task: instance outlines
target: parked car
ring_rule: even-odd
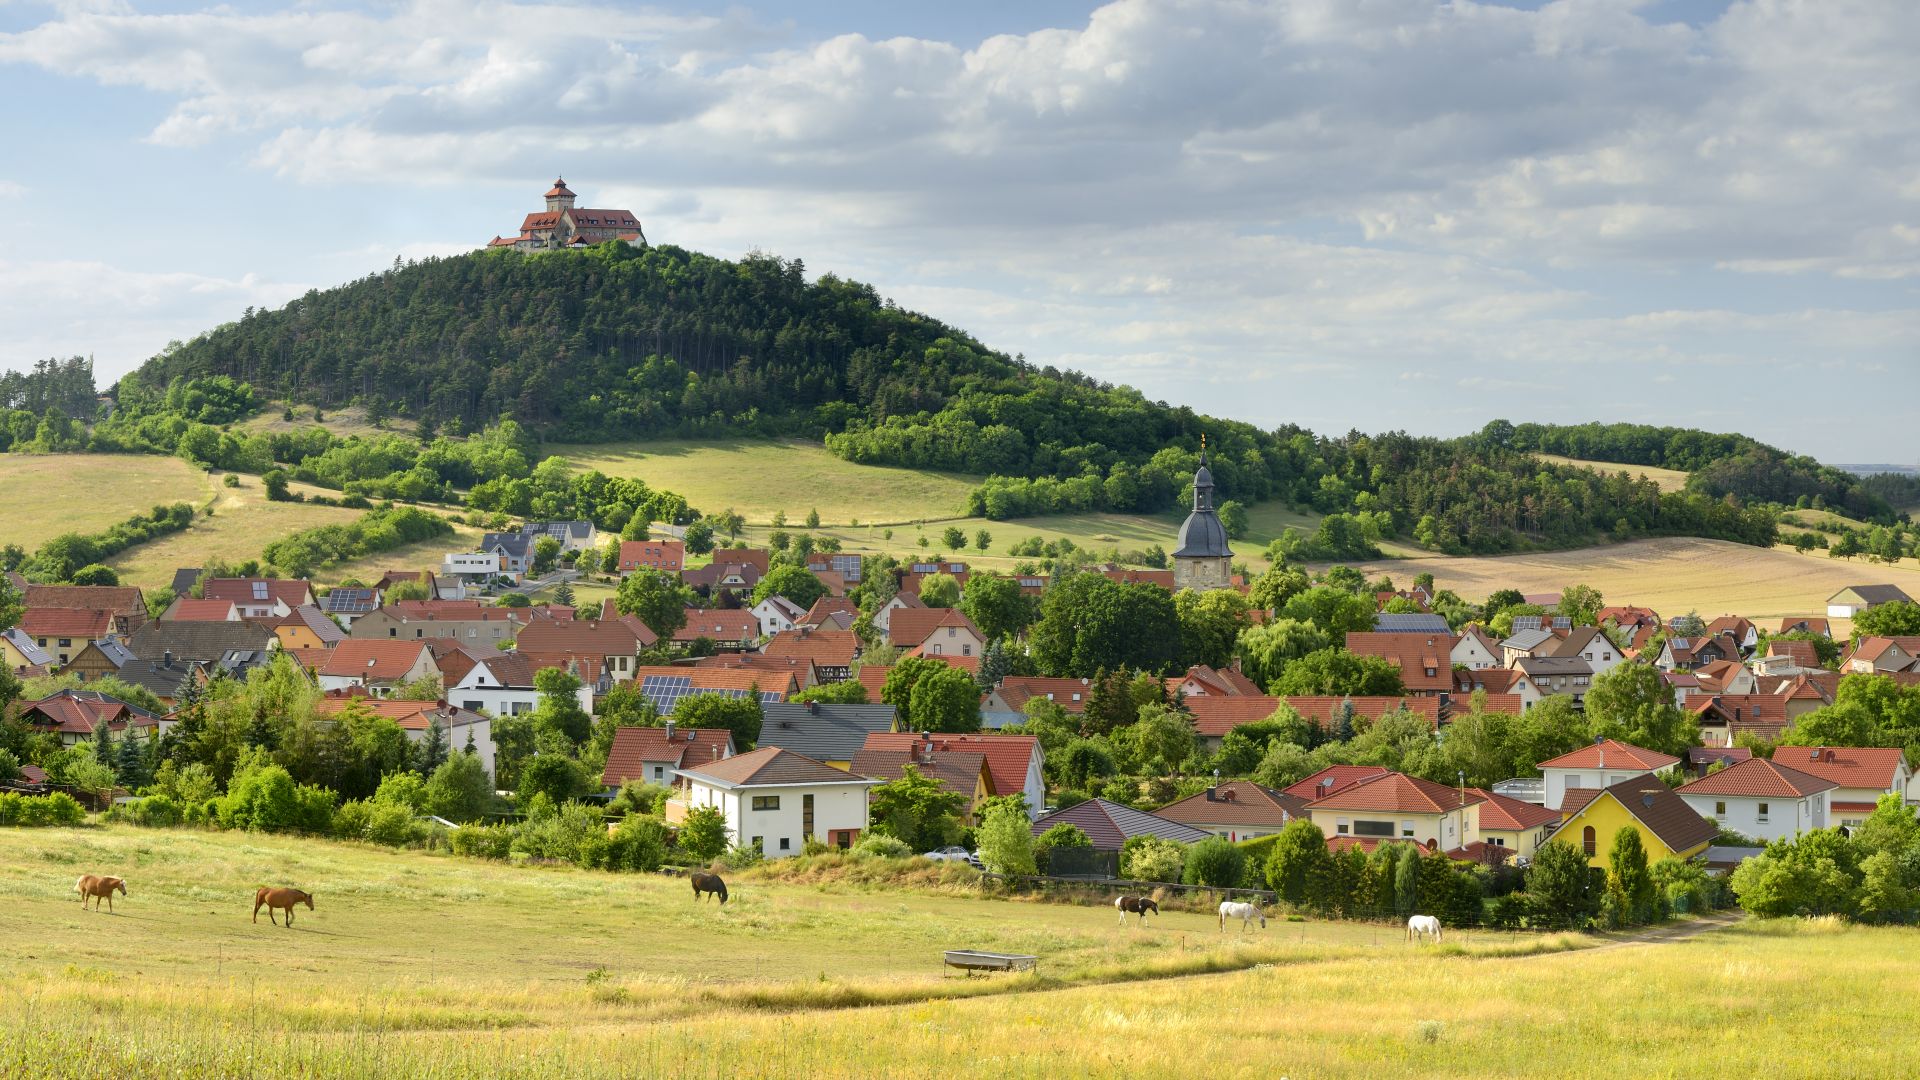
[[[977,868],[981,865],[977,855],[958,845],[953,845],[925,853],[924,857],[934,861],[958,861],[965,862]]]

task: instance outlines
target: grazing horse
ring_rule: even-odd
[[[1253,921],[1258,920],[1261,928],[1266,929],[1266,918],[1263,911],[1257,903],[1225,901],[1220,904],[1218,909],[1221,932],[1223,933],[1229,919],[1240,919],[1242,926],[1242,933],[1246,932]]]
[[[692,873],[690,877],[693,893],[697,902],[705,899],[704,894],[715,894],[720,905],[724,905],[728,898],[727,886],[719,875],[708,873]]]
[[[313,894],[294,888],[275,888],[261,887],[256,893],[253,915],[253,922],[257,924],[258,911],[264,906],[269,910],[270,921],[278,925],[274,914],[276,908],[288,911],[284,926],[290,929],[294,919],[294,908],[297,904],[304,903],[310,911],[314,909]]]
[[[1434,943],[1440,943],[1442,935],[1441,924],[1436,917],[1429,915],[1414,915],[1407,922],[1407,940],[1411,942],[1417,939],[1423,941],[1430,935]]]
[[[101,897],[105,899],[109,912],[112,913],[112,895],[116,890],[124,897],[127,893],[125,882],[122,878],[106,876],[84,875],[76,881],[75,890],[79,893],[84,909],[89,898],[94,898],[94,907],[97,911]]]
[[[1140,923],[1144,925],[1146,915],[1151,912],[1158,915],[1159,911],[1156,901],[1149,897],[1123,895],[1116,898],[1114,906],[1120,913],[1119,918],[1120,924],[1124,925],[1126,913],[1137,913]]]

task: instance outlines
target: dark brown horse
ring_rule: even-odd
[[[1139,920],[1144,926],[1145,916],[1149,913],[1159,914],[1159,910],[1156,901],[1149,897],[1124,895],[1116,898],[1114,905],[1120,913],[1120,923],[1124,926],[1126,913],[1137,913]]]
[[[704,894],[710,893],[716,895],[720,904],[724,905],[729,897],[726,884],[718,875],[709,873],[694,873],[689,876],[696,901],[704,900]]]
[[[100,899],[104,898],[111,914],[112,910],[112,895],[116,890],[124,897],[127,893],[124,880],[117,877],[89,875],[83,875],[76,882],[75,889],[80,895],[84,909],[90,897],[94,899],[94,906],[97,911]]]
[[[262,887],[256,892],[255,905],[253,911],[253,922],[257,924],[258,911],[264,906],[269,910],[270,921],[278,925],[274,915],[275,909],[284,909],[288,913],[284,926],[291,928],[294,918],[294,908],[297,904],[304,903],[310,911],[314,909],[313,894],[294,888],[274,888]]]

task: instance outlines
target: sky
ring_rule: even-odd
[[[0,366],[91,353],[105,383],[178,338],[410,258],[458,253],[513,231],[559,174],[587,206],[632,209],[650,239],[733,258],[757,248],[865,282],[1004,351],[1139,387],[1151,397],[1267,426],[1458,435],[1490,421],[1636,421],[1742,432],[1830,462],[1920,464],[1920,6],[1912,0],[1182,0],[664,4],[442,0],[215,5],[182,0],[0,0],[0,215]]]

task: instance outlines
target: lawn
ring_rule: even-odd
[[[1676,943],[1526,954],[1549,940],[1453,934],[1444,948],[1408,946],[1391,927],[1282,922],[1228,945],[1211,919],[1175,913],[1146,928],[1114,926],[1109,908],[739,882],[727,907],[695,906],[679,880],[512,866],[288,838],[108,829],[9,832],[0,838],[0,967],[11,991],[0,999],[0,1074],[44,1076],[294,1075],[323,1077],[506,1076],[1132,1076],[1151,1077],[1878,1076],[1907,1074],[1910,963],[1920,932],[1807,923],[1745,924]],[[937,956],[953,945],[1038,952],[1036,977],[943,978]],[[303,883],[317,898],[291,930],[248,921],[252,888],[265,881]],[[68,888],[87,870],[122,870],[131,886],[114,915],[83,912]]]
[[[156,505],[184,501],[199,507],[213,490],[206,475],[179,458],[106,454],[29,455],[8,453],[0,457],[0,543],[16,543],[30,552],[52,537],[69,532],[96,533]]]
[[[338,438],[344,439],[356,435],[368,438],[395,435],[417,442],[417,425],[405,420],[389,421],[385,427],[376,427],[366,421],[364,409],[354,406],[324,412],[325,419],[317,423],[313,420],[313,408],[306,404],[294,406],[295,419],[290,422],[283,419],[284,402],[270,402],[259,414],[241,423],[241,427],[270,433],[287,433],[317,426],[325,428]]]
[[[979,477],[850,463],[832,455],[821,444],[798,440],[683,440],[580,445],[547,445],[544,452],[561,456],[581,468],[597,469],[609,475],[638,477],[651,485],[681,494],[696,508],[709,514],[732,508],[751,522],[767,523],[781,510],[795,526],[804,521],[809,510],[817,510],[825,523],[877,522],[896,523],[957,516],[965,512],[967,495]]]
[[[1577,467],[1588,468],[1608,474],[1623,472],[1653,480],[1662,492],[1678,491],[1684,488],[1689,476],[1688,472],[1650,466],[1623,464],[1570,458],[1546,454],[1534,454],[1536,458],[1542,461]]]

